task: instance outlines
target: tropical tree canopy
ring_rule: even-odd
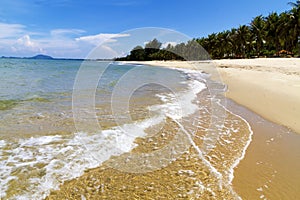
[[[294,2],[290,2],[291,9],[281,13],[272,12],[267,16],[260,15],[253,18],[249,24],[244,25],[217,33],[213,33],[205,37],[194,39],[185,43],[181,43],[173,46],[170,44],[165,48],[161,49],[162,43],[155,39],[147,43],[144,48],[140,46],[135,47],[128,56],[121,58],[117,58],[117,60],[193,60],[208,59],[208,56],[204,52],[204,48],[209,54],[212,59],[231,58],[269,57],[287,56],[300,55],[300,1],[298,0]]]

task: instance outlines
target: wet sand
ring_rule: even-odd
[[[125,172],[113,167],[113,159],[105,163],[98,168],[89,170],[82,176],[74,180],[68,181],[61,186],[59,191],[53,191],[46,199],[79,199],[83,198],[90,199],[186,199],[197,199],[201,198],[210,199],[214,199],[212,191],[218,191],[217,195],[217,199],[221,198],[234,199],[235,197],[229,189],[225,190],[205,190],[197,181],[201,180],[201,184],[210,184],[217,179],[210,171],[199,159],[196,151],[192,147],[178,159],[167,167],[148,173],[131,173]],[[269,121],[263,118],[244,107],[228,100],[227,107],[235,113],[241,116],[249,122],[254,133],[252,140],[245,157],[234,170],[234,178],[232,184],[232,189],[243,199],[297,199],[300,195],[299,189],[300,183],[300,177],[298,170],[300,167],[300,148],[299,150],[300,139],[299,135],[284,127]],[[139,146],[131,152],[136,153],[147,152],[159,149],[169,142],[174,137],[172,129],[178,129],[174,122],[158,134],[151,137],[136,139]],[[200,129],[199,135],[203,134]],[[122,155],[126,158],[127,155]]]
[[[248,108],[269,120],[288,127],[294,130],[295,132],[300,133],[300,62],[300,58],[261,58],[257,59],[242,59],[214,60],[210,62],[212,68],[217,68],[219,74],[214,76],[221,76],[223,82],[228,85],[228,89],[226,96],[240,104]],[[210,73],[210,69],[206,67],[207,62],[202,62],[192,61],[188,62],[180,61],[147,61],[143,62],[137,62],[143,64],[175,68],[183,68],[204,70]]]
[[[230,135],[223,135],[219,143],[217,143],[214,149],[203,156],[210,164],[205,163],[197,150],[190,142],[176,122],[169,118],[163,128],[158,133],[145,138],[139,138],[135,141],[138,145],[133,151],[111,159],[103,163],[100,167],[89,170],[82,176],[74,180],[68,181],[63,184],[58,191],[53,191],[46,199],[202,199],[235,199],[239,196],[233,189],[231,183],[231,169],[243,154],[244,147],[249,139],[250,129],[243,119],[226,111],[226,117],[223,127],[218,131],[223,132],[232,131]],[[147,171],[147,160],[152,160],[139,157],[137,161],[132,161],[132,157],[145,153],[159,151],[167,146],[177,149],[187,148],[180,155],[169,158],[167,154],[163,155],[168,157],[169,161],[167,164],[156,169]],[[198,121],[201,126],[193,136],[193,140],[197,146],[202,146],[204,142],[204,138],[210,125],[210,110],[204,109],[207,113],[202,112],[202,117]],[[165,157],[158,156],[156,159],[154,156],[154,162],[159,163],[163,162]],[[200,98],[204,105],[207,98]],[[212,168],[216,169],[220,174],[216,173]],[[181,147],[185,144],[189,144],[187,147]]]
[[[274,122],[288,127],[300,134],[300,62],[300,58],[275,58],[273,59],[266,59],[232,60],[225,60],[215,61],[220,68],[219,69],[224,82],[228,85],[228,91],[226,95],[230,98],[252,110],[262,116]]]
[[[300,186],[300,175],[298,171],[300,167],[300,139],[299,135],[300,131],[300,58],[277,58],[269,59],[265,59],[217,60],[213,62],[217,68],[223,80],[228,86],[228,90],[226,96],[241,104],[249,109],[233,103],[228,107],[247,120],[250,124],[254,133],[252,142],[247,150],[247,154],[235,170],[235,177],[233,183],[235,190],[243,199],[298,199],[300,195],[298,189]],[[152,61],[145,64],[169,67],[178,67],[191,68],[191,62],[168,62]]]
[[[300,175],[299,171],[300,167],[300,151],[299,147],[300,143],[300,135],[287,128],[269,121],[232,101],[228,101],[228,108],[248,121],[254,133],[253,135],[253,139],[247,150],[247,153],[245,157],[240,163],[235,170],[233,184],[235,191],[244,199],[298,199],[300,196],[300,192],[298,188],[300,187]]]
[[[64,183],[58,191],[53,191],[46,199],[145,199],[197,199],[201,198],[208,199],[235,199],[237,194],[243,199],[295,199],[299,198],[300,177],[298,170],[300,167],[300,148],[299,150],[300,139],[299,134],[297,134],[290,129],[267,120],[272,118],[269,111],[263,115],[266,119],[251,111],[260,112],[256,104],[260,102],[264,103],[271,100],[266,98],[253,102],[254,95],[248,101],[253,103],[254,108],[245,104],[250,110],[231,101],[228,102],[228,109],[243,117],[250,124],[253,131],[252,141],[247,150],[245,157],[237,166],[234,170],[234,178],[232,184],[221,189],[216,185],[210,185],[218,180],[207,167],[200,161],[194,148],[191,148],[178,159],[166,167],[156,171],[148,173],[133,173],[123,172],[114,168],[110,163],[111,161],[106,162],[98,168],[89,170],[82,176],[76,179]],[[253,88],[254,92],[264,82],[255,82],[257,85],[252,85],[252,79],[248,78],[245,84],[239,84],[237,77],[242,74],[246,76],[245,70],[249,70],[249,66],[244,68],[236,67],[233,69],[224,65],[220,65],[221,74],[229,88],[228,96],[241,104],[243,100],[235,99],[235,95],[240,94],[247,101],[247,87]],[[140,145],[132,152],[144,152],[156,150],[160,148],[173,137],[172,133],[172,129],[177,129],[176,124],[172,123],[166,129],[151,138],[141,138],[136,141]],[[269,90],[269,84],[263,91],[257,90],[259,95],[272,95],[269,98],[275,97],[280,94],[274,90]],[[288,126],[296,130],[298,125],[296,117],[289,126],[285,121],[290,122],[288,118],[278,122],[274,118],[272,121]],[[298,109],[298,104],[291,104],[291,102],[282,99],[278,101],[270,102],[274,106],[292,105]],[[291,78],[285,76],[292,76],[297,83],[298,79],[297,74],[281,74],[280,77],[287,78]],[[276,109],[287,115],[291,110]],[[232,84],[238,85],[242,90],[235,89]],[[283,79],[274,79],[277,85]],[[255,77],[255,73],[261,73],[260,71],[256,71],[250,75]],[[180,62],[173,66],[183,67]],[[297,84],[292,90],[285,91],[288,93],[297,88]],[[194,140],[200,145],[201,141]],[[234,79],[228,80],[232,75]],[[155,65],[163,66],[156,62]],[[270,72],[275,74],[282,72]],[[296,112],[294,117],[300,114]],[[257,93],[248,93],[252,95]],[[290,98],[292,102],[294,98]],[[201,131],[197,134],[201,135]],[[241,132],[246,129],[241,129]]]

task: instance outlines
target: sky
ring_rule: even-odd
[[[111,49],[112,44],[120,39],[125,39],[132,35],[129,30],[146,27],[156,27],[174,30],[191,38],[196,38],[204,36],[214,32],[218,32],[249,23],[255,16],[261,15],[265,16],[274,11],[279,13],[290,9],[289,0],[231,0],[229,1],[219,0],[114,0],[0,0],[0,56],[32,56],[38,54],[46,54],[54,57],[73,58],[84,58],[96,47],[106,42],[111,44],[103,47],[107,50],[102,57],[104,58],[113,57],[126,53],[126,50],[116,52]],[[146,29],[139,34],[144,34],[149,30]],[[164,43],[173,42],[165,40]]]

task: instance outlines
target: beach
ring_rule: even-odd
[[[271,121],[286,126],[300,134],[300,62],[300,58],[260,58],[258,59],[241,59],[215,60],[211,61],[217,69],[223,81],[228,87],[226,94],[227,97],[244,106]],[[139,63],[150,65],[177,68],[198,68],[205,71],[206,69],[201,68],[201,62],[161,61],[147,61]],[[198,66],[194,66],[196,62]]]
[[[274,1],[270,4],[262,1],[246,1],[237,3],[228,1],[146,1],[128,0],[99,1],[39,0],[30,1],[22,0],[14,1],[2,0],[0,6],[0,200],[59,200],[63,199],[97,200],[101,199],[126,200],[138,199],[153,200],[199,200],[253,200],[300,199],[300,0]]]
[[[171,68],[190,69],[212,73],[212,78],[222,80],[228,86],[226,91],[228,113],[226,118],[232,123],[232,119],[237,120],[239,130],[236,130],[238,134],[236,139],[240,144],[232,144],[226,138],[227,150],[222,146],[216,146],[215,151],[205,157],[223,176],[227,178],[226,165],[230,159],[228,156],[233,148],[237,150],[239,145],[244,146],[244,153],[237,162],[231,166],[229,186],[225,184],[221,190],[216,185],[208,186],[219,181],[208,166],[201,164],[193,146],[189,149],[188,153],[181,156],[170,165],[160,170],[147,173],[128,173],[117,170],[110,163],[115,161],[109,161],[94,169],[86,171],[84,175],[76,179],[69,181],[62,185],[58,191],[52,191],[48,199],[69,198],[79,198],[83,196],[91,199],[99,197],[106,199],[113,197],[117,199],[126,199],[130,197],[150,199],[160,198],[164,199],[177,198],[189,199],[208,198],[224,198],[233,199],[237,198],[248,199],[268,199],[297,198],[300,194],[297,190],[300,184],[300,178],[297,172],[300,166],[299,151],[298,145],[300,144],[299,131],[299,98],[298,87],[300,83],[299,72],[299,59],[255,59],[251,60],[222,60],[207,62],[154,61],[142,62],[128,62],[132,64],[141,64]],[[168,125],[165,130],[152,137],[140,138],[135,141],[139,146],[133,149],[133,153],[150,152],[159,148],[173,137],[172,125]],[[220,160],[213,160],[214,156],[223,151],[227,152],[222,155],[224,164],[222,164],[223,168],[217,164]],[[248,135],[247,123],[252,127],[253,135]],[[197,133],[200,138],[206,130],[201,128]],[[201,146],[201,140],[195,139],[195,144]],[[212,66],[217,68],[217,73],[209,68]],[[121,180],[127,181],[125,187]]]
[[[300,138],[298,133],[299,105],[297,89],[299,85],[299,61],[295,59],[268,59],[201,61],[183,62],[179,61],[115,62],[42,61],[3,59],[1,67],[7,79],[4,94],[10,94],[9,99],[2,100],[0,153],[3,155],[0,161],[3,168],[2,174],[1,197],[9,199],[19,198],[50,199],[140,199],[292,199],[296,199],[300,194],[298,190],[300,177],[297,171],[300,167],[299,150]],[[82,100],[89,100],[91,96],[85,96],[90,91],[95,95],[95,114],[102,131],[92,129],[89,111]],[[80,67],[88,69],[88,73],[81,77],[83,85],[75,90],[73,85]],[[96,90],[90,90],[94,85],[92,81],[98,74],[100,69],[104,72]],[[75,112],[83,113],[73,122],[72,106],[75,101]],[[11,92],[10,87],[23,88],[18,94]],[[27,87],[30,92],[23,93]],[[128,107],[123,103],[128,101]]]

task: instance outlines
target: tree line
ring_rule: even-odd
[[[125,57],[115,59],[118,61],[139,61],[162,60],[198,60],[209,59],[210,57],[209,55],[199,43],[194,39],[185,43],[181,43],[174,46],[170,44],[168,44],[166,48],[161,48],[162,45],[163,44],[156,39],[153,39],[153,40],[147,43],[144,48],[141,46],[137,46],[130,51],[130,54]]]
[[[241,25],[237,28],[234,28],[217,33],[213,33],[205,37],[190,40],[186,43],[182,43],[175,45],[168,44],[166,48],[162,48],[162,43],[155,39],[147,43],[144,48],[141,46],[137,46],[132,50],[128,56],[115,59],[118,60],[134,60],[138,61],[151,60],[192,60],[209,59],[209,57],[213,59],[230,58],[272,57],[300,55],[300,0],[288,3],[291,5],[291,9],[282,13],[272,12],[267,16],[257,15],[248,25]]]

